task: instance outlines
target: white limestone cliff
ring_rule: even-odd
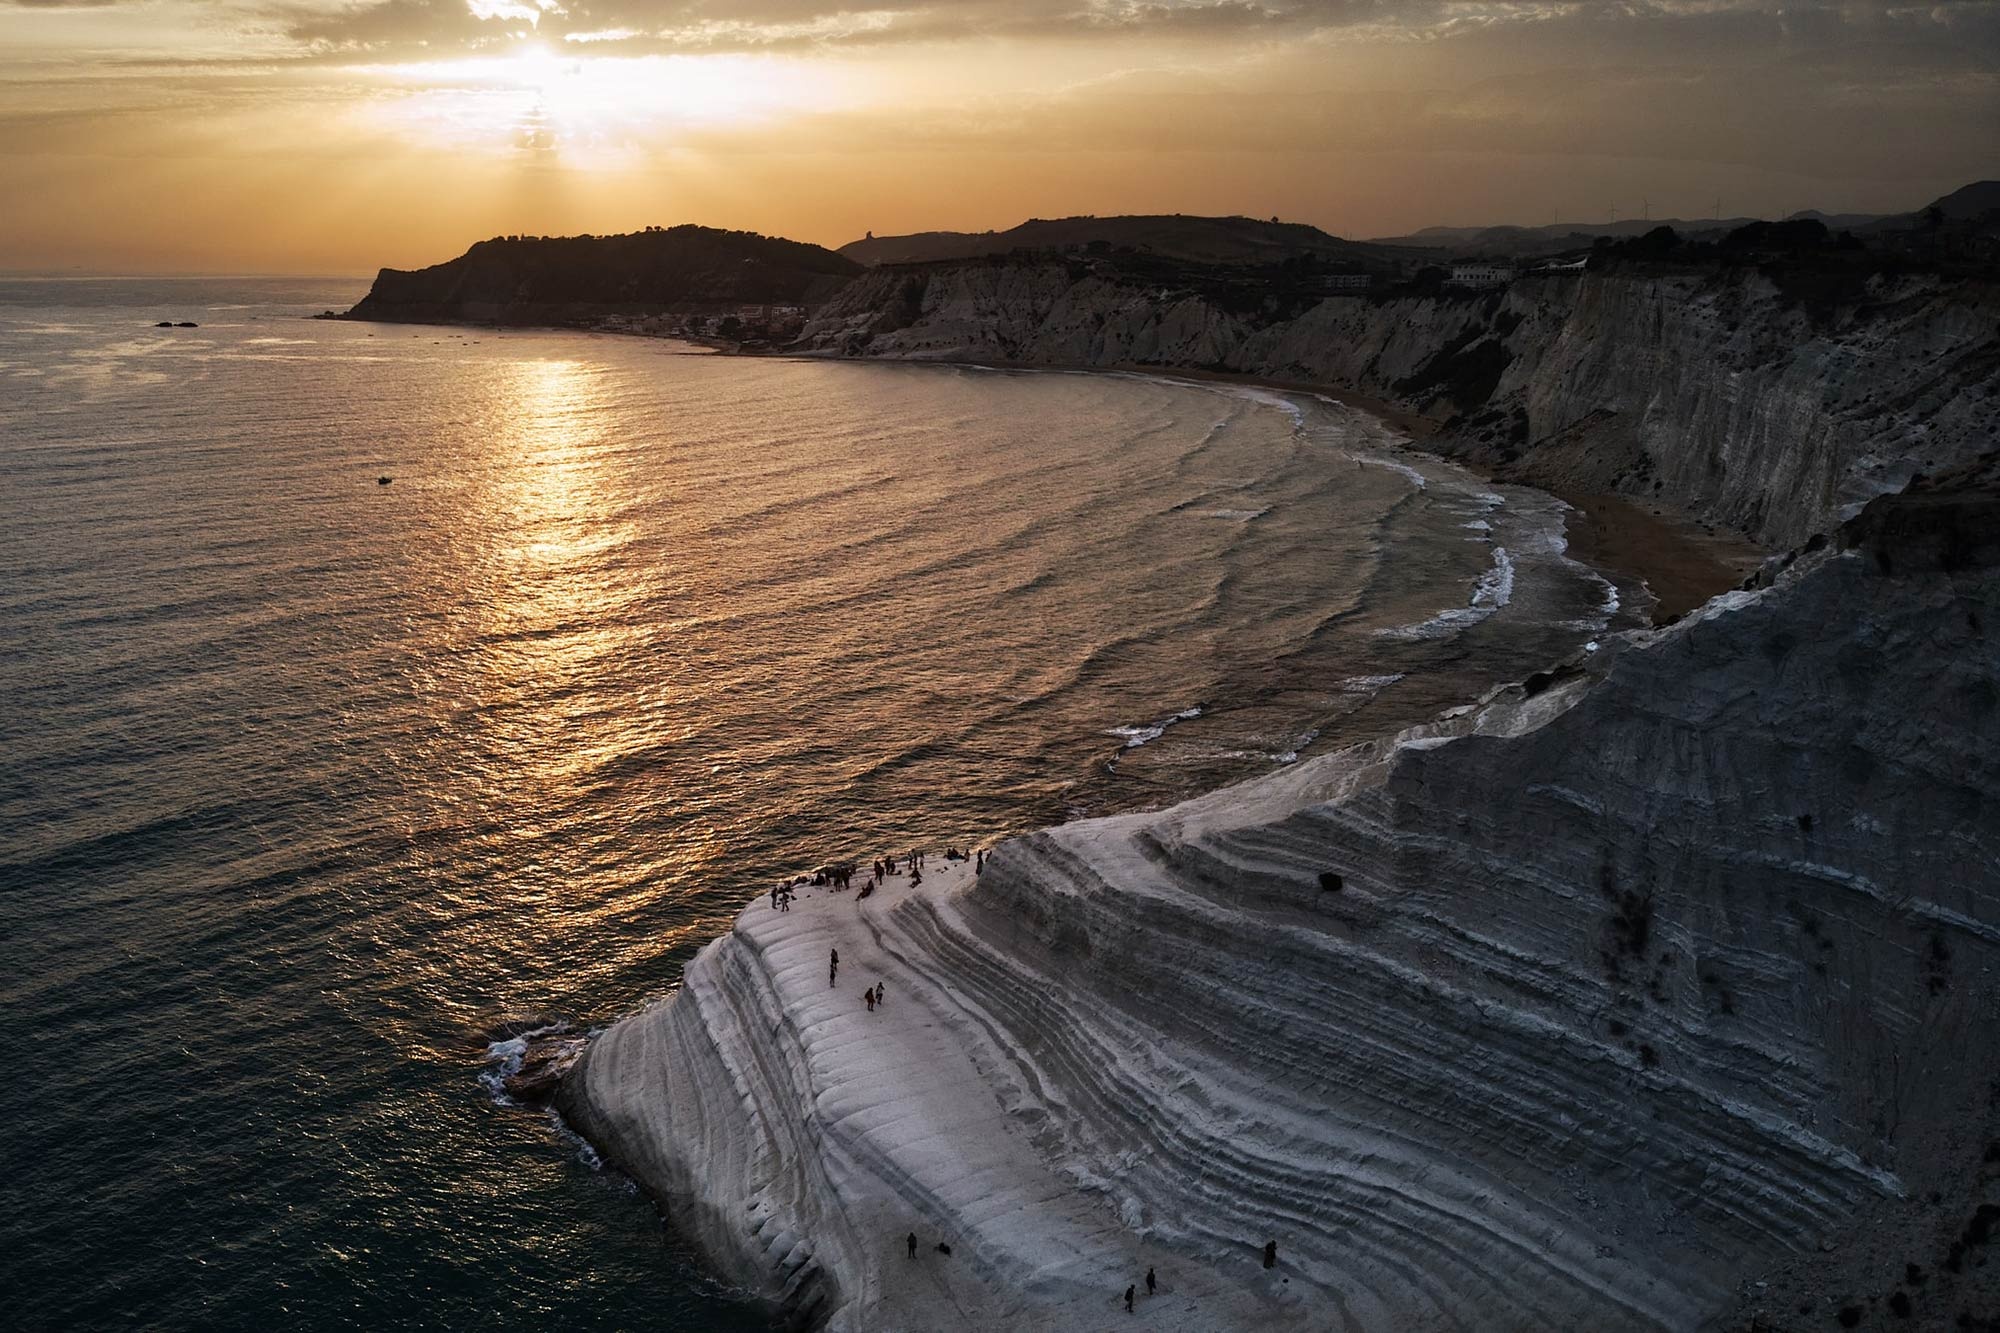
[[[809,324],[796,349],[824,354],[1045,365],[1188,367],[1326,384],[1382,397],[1451,423],[1436,445],[1533,484],[1651,496],[1779,547],[1795,544],[1918,473],[1945,470],[1991,447],[2000,426],[2000,294],[1988,282],[1882,274],[1822,290],[1747,268],[1698,274],[1630,270],[1527,277],[1493,294],[1326,298],[1292,319],[1225,309],[1192,292],[1147,287],[1058,259],[1018,258],[876,270],[847,285]]]
[[[649,1189],[725,1275],[803,1324],[841,1329],[1078,1328],[1122,1317],[1125,1285],[1140,1285],[1139,1327],[1354,1329],[1701,1328],[1737,1307],[1740,1283],[1787,1261],[1819,1265],[1827,1284],[1872,1282],[1860,1238],[1916,1207],[1941,1227],[2000,1188],[1980,1151],[2000,1126],[2000,492],[1990,470],[1883,499],[1763,590],[1725,595],[1679,625],[1614,641],[1594,660],[1497,692],[1476,710],[1159,811],[1070,824],[1003,843],[978,878],[959,866],[869,898],[819,892],[782,914],[760,899],[691,963],[679,992],[598,1038],[561,1092],[571,1122]],[[859,991],[880,978],[888,1003],[868,1013]],[[1943,1274],[1918,1299],[1953,1299]]]

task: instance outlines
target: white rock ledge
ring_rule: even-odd
[[[1604,678],[1564,677],[1406,736],[1328,755],[1161,812],[1080,822],[1005,842],[978,879],[962,865],[872,896],[806,891],[789,914],[760,899],[689,965],[681,991],[598,1038],[562,1092],[571,1122],[648,1188],[724,1274],[804,1324],[838,1329],[1077,1328],[1522,1329],[1694,1328],[1718,1316],[1745,1277],[1840,1237],[1873,1209],[1965,1180],[1992,1130],[2000,881],[2000,583],[1990,572],[1832,550],[1801,562],[1770,592],[1732,596],[1675,628],[1608,645]],[[871,1015],[860,991],[880,978],[888,1003]]]

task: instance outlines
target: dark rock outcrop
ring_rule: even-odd
[[[381,270],[367,296],[349,312],[347,318],[385,321],[556,324],[584,322],[610,315],[702,310],[751,304],[810,305],[824,300],[862,269],[858,264],[821,247],[753,233],[680,225],[623,235],[544,238],[506,237],[479,242],[457,259],[417,271]]]

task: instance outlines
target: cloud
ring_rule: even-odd
[[[1151,38],[1161,43],[1258,42],[1273,40],[1449,41],[1514,33],[1535,44],[1569,42],[1582,54],[1628,52],[1636,58],[1659,59],[1649,43],[1723,56],[1746,48],[1917,39],[1992,61],[2000,52],[2000,7],[1983,0],[1943,0],[1922,6],[1829,0],[955,0],[883,0],[873,5],[832,0],[550,0],[503,4],[457,0],[363,0],[334,9],[293,7],[279,12],[286,36],[320,54],[362,52],[379,59],[436,59],[442,52],[483,50],[525,36],[589,42],[599,54],[792,50],[948,43],[976,38],[1078,42]]]
[[[548,0],[532,18],[521,5],[506,19],[481,19],[461,0],[376,0],[332,10],[287,10],[289,36],[318,48],[382,53],[421,43],[425,58],[435,58],[439,45],[483,49],[500,36],[615,40],[629,53],[747,51],[946,42],[974,37],[1078,39],[1149,36],[1165,39],[1298,32],[1379,20],[1394,7],[1377,0],[991,0],[965,0],[856,7],[822,0],[755,0],[746,4],[722,4],[710,0]],[[1441,9],[1427,0],[1423,10]]]

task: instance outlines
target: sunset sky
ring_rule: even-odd
[[[1905,210],[2000,167],[2000,4],[1979,0],[1903,5],[1662,0],[1419,0],[884,0],[358,0],[0,0],[0,270],[362,273],[439,261],[496,232],[611,232],[685,221],[754,229],[837,246],[868,231],[1004,228],[1031,216],[1173,211],[1278,215],[1360,238],[1435,224],[1651,216]]]

